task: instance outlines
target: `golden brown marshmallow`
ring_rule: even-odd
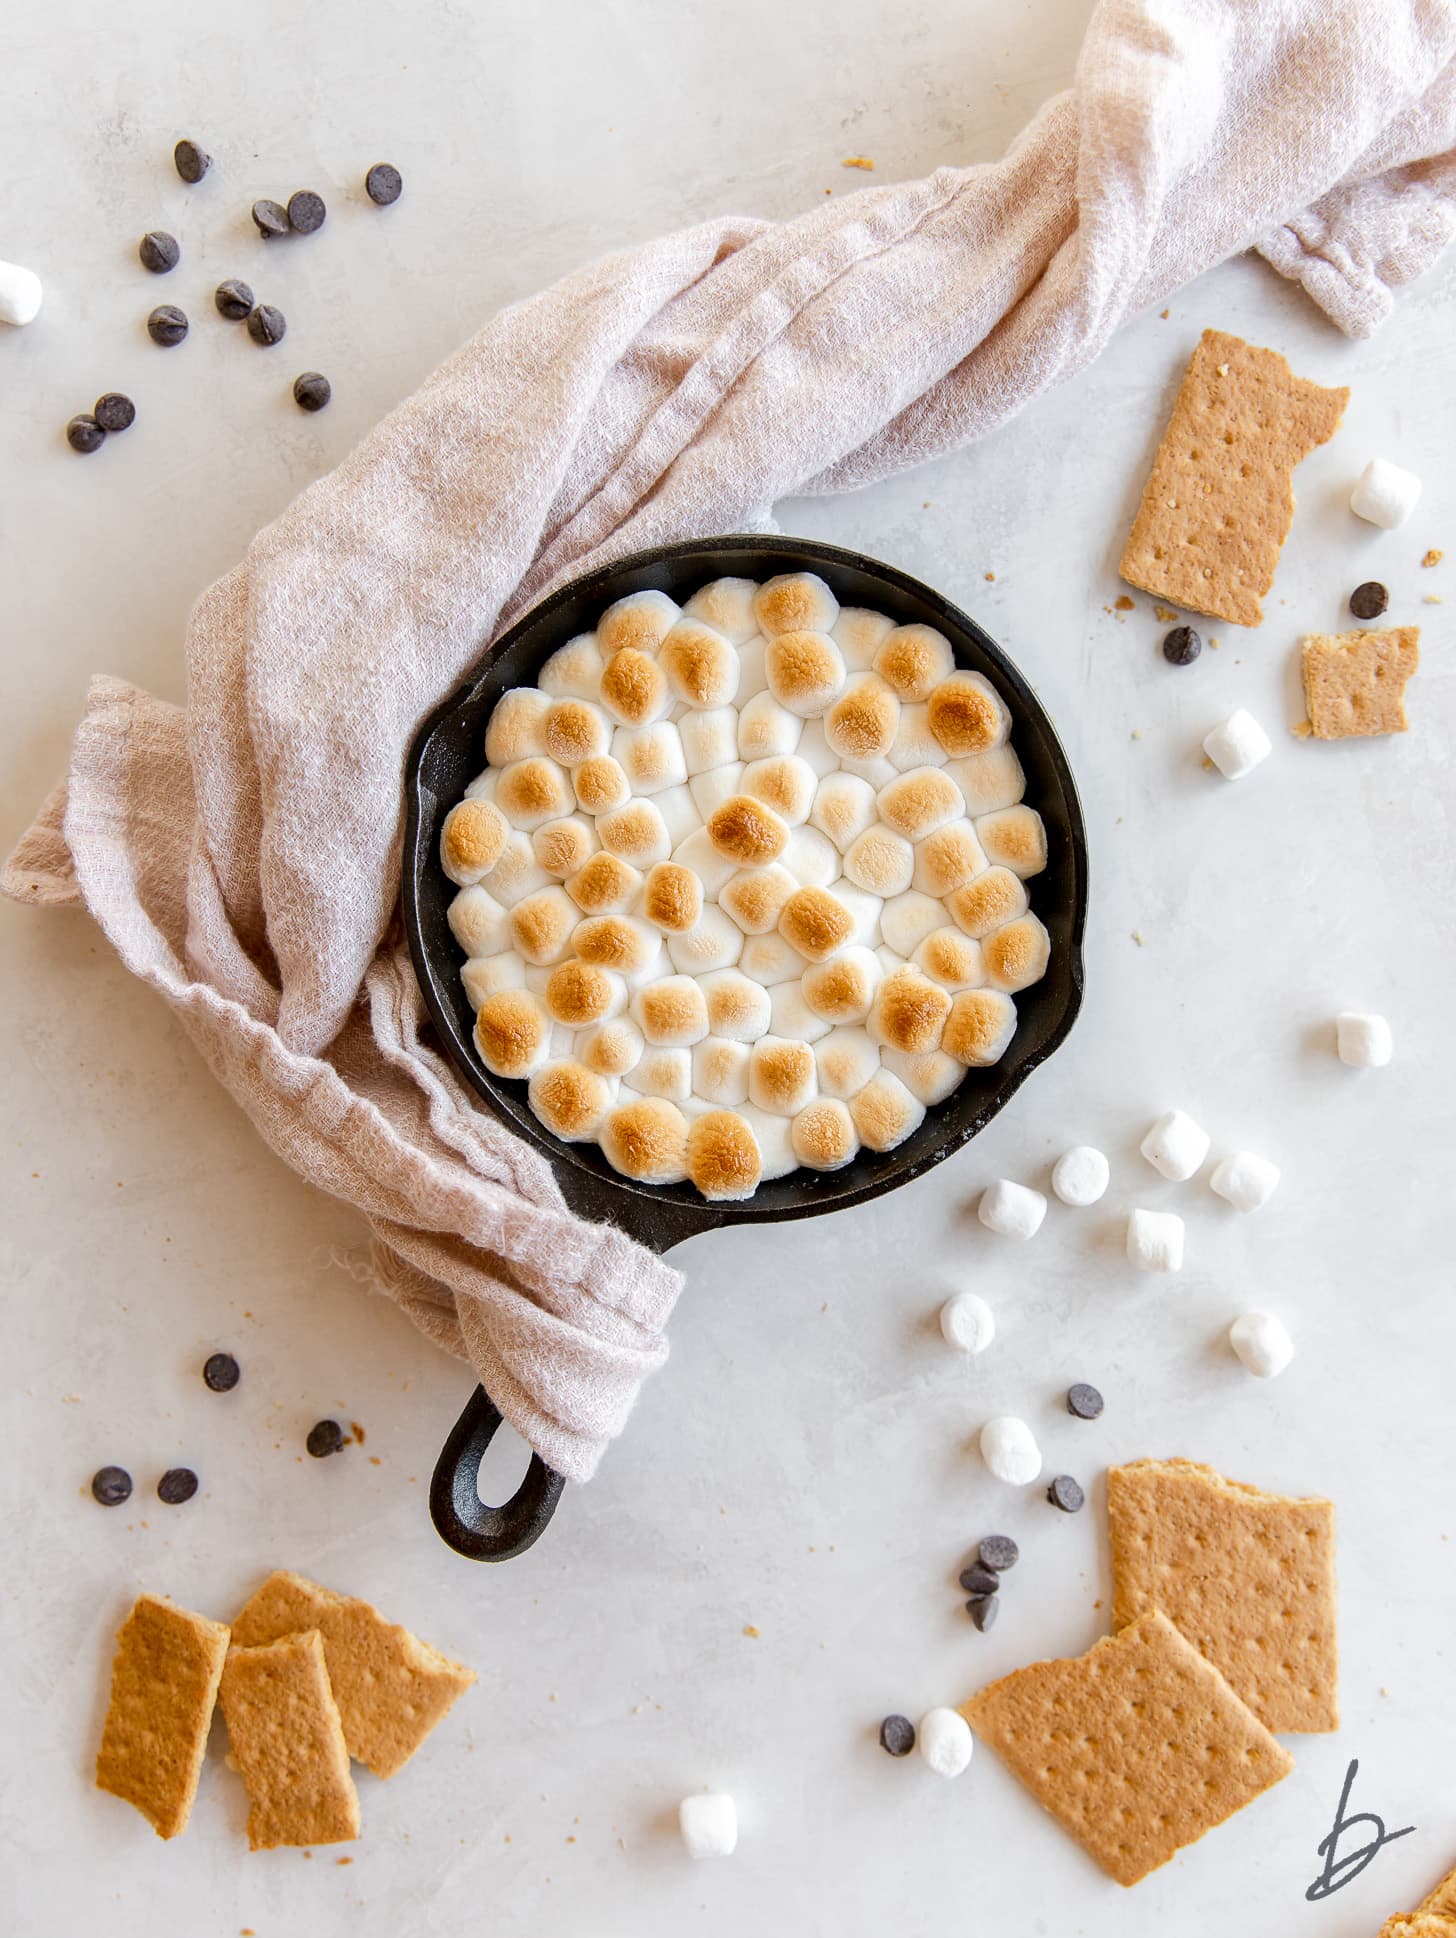
[[[926,1110],[900,1080],[887,1070],[883,1069],[850,1100],[848,1108],[862,1143],[873,1151],[883,1152],[896,1148],[921,1124]]]
[[[664,932],[681,933],[691,929],[700,918],[703,906],[703,886],[693,869],[680,864],[668,862],[656,864],[648,873],[645,884],[643,914],[646,920]]]
[[[551,1132],[566,1141],[577,1141],[593,1137],[611,1104],[612,1090],[602,1076],[575,1061],[564,1060],[547,1064],[532,1075],[528,1088],[529,1101],[534,1112]]]
[[[929,978],[953,990],[979,987],[985,979],[980,943],[947,925],[925,937],[915,950],[913,961]]]
[[[737,652],[724,637],[709,626],[690,619],[680,620],[662,642],[659,661],[675,699],[697,710],[729,705],[737,693],[740,669]]]
[[[791,1128],[791,1141],[794,1153],[802,1165],[818,1171],[838,1170],[851,1161],[859,1147],[859,1140],[850,1112],[845,1103],[835,1098],[821,1098],[800,1111],[794,1119]]]
[[[622,650],[630,648],[653,654],[678,618],[678,606],[663,593],[649,591],[644,593],[631,595],[616,602],[602,615],[597,627],[597,641],[604,658],[609,659]]]
[[[792,573],[771,578],[759,588],[754,601],[754,612],[761,630],[768,639],[782,633],[806,630],[828,632],[838,618],[839,608],[837,600],[822,579],[812,573]]]
[[[623,917],[614,915],[583,920],[577,926],[570,940],[581,960],[630,975],[648,967],[661,945],[659,936],[650,929]]]
[[[510,923],[513,945],[529,964],[540,966],[556,962],[566,950],[578,921],[578,912],[574,904],[561,888],[553,886],[522,899],[510,912]]]
[[[916,889],[936,899],[942,899],[986,869],[987,860],[970,822],[958,818],[924,837],[916,844],[913,883]]]
[[[571,1029],[580,1028],[605,1018],[620,1001],[623,993],[620,983],[603,966],[574,959],[560,964],[552,970],[544,994],[546,1006],[553,1020]]]
[[[868,1013],[880,978],[874,972],[872,951],[851,949],[843,954],[807,968],[801,980],[801,991],[808,1007],[815,1015],[832,1023],[851,1023],[861,1021]]]
[[[627,648],[614,656],[604,669],[600,689],[602,705],[612,717],[624,725],[635,727],[649,723],[667,712],[670,702],[666,675],[653,657],[634,648]]]
[[[800,889],[787,901],[779,917],[778,932],[799,953],[812,962],[823,961],[847,942],[854,929],[853,918],[843,902],[829,890],[813,887]]]
[[[720,972],[705,979],[703,984],[711,1034],[738,1041],[748,1041],[766,1033],[771,1012],[768,993],[761,984],[737,972]]]
[[[488,1069],[497,1077],[518,1079],[528,1076],[545,1057],[551,1027],[545,1010],[535,996],[521,987],[502,990],[488,997],[476,1015],[475,1044]]]
[[[641,1058],[644,1050],[644,1040],[635,1023],[625,1016],[617,1016],[582,1034],[576,1046],[581,1062],[601,1075],[622,1076],[634,1069]]]
[[[805,1042],[766,1035],[752,1045],[749,1067],[749,1095],[755,1106],[772,1114],[792,1116],[814,1098],[817,1087],[817,1069],[813,1049]]]
[[[847,674],[838,648],[825,632],[785,632],[769,640],[765,656],[765,670],[770,691],[781,706],[800,717],[811,717],[824,711],[843,690]]]
[[[894,741],[900,717],[900,701],[889,685],[876,675],[869,675],[850,687],[829,709],[825,719],[825,737],[834,752],[846,759],[868,760],[887,754]]]
[[[938,684],[953,672],[954,655],[946,638],[933,628],[917,623],[894,628],[882,641],[873,658],[873,670],[903,702],[918,703],[927,701]]]
[[[786,868],[776,865],[762,868],[743,870],[734,875],[719,893],[718,904],[746,934],[765,934],[776,927],[784,905],[796,891],[796,881]]]
[[[567,814],[572,806],[572,794],[562,769],[555,762],[540,756],[535,756],[506,767],[502,772],[496,795],[496,805],[511,823],[528,831],[546,821]]]
[[[545,718],[544,733],[546,755],[568,770],[607,753],[610,745],[610,723],[599,708],[582,700],[569,698],[554,701]]]
[[[909,1053],[922,1054],[939,1048],[943,1030],[953,1002],[947,990],[912,967],[907,966],[887,974],[876,993],[866,1024],[872,1040]]]
[[[817,781],[812,768],[794,754],[757,758],[745,768],[741,784],[742,792],[772,808],[788,825],[799,824],[806,820],[815,797]]]
[[[764,865],[777,859],[787,844],[790,830],[776,812],[752,797],[741,794],[731,797],[714,810],[706,825],[709,838],[718,853],[745,866]]]
[[[541,825],[532,835],[532,847],[537,863],[549,874],[562,878],[574,875],[583,868],[597,848],[596,836],[590,825],[578,817],[567,817]]]
[[[610,1165],[619,1173],[640,1182],[667,1183],[681,1181],[686,1169],[688,1123],[677,1106],[661,1098],[636,1097],[609,1112],[600,1130],[600,1145]]]
[[[719,1202],[750,1198],[761,1177],[762,1161],[756,1140],[747,1121],[735,1111],[724,1109],[707,1111],[694,1120],[688,1132],[687,1169],[691,1181],[706,1198]]]
[[[459,885],[477,884],[498,860],[510,833],[509,824],[497,806],[482,798],[467,798],[456,805],[446,817],[441,829],[441,858],[446,874]]]
[[[1021,804],[981,817],[976,824],[976,831],[989,860],[1023,878],[1035,875],[1046,867],[1048,852],[1045,825],[1036,810]]]
[[[986,977],[993,987],[1010,992],[1017,992],[1030,986],[1044,975],[1049,961],[1050,939],[1047,931],[1035,914],[1029,912],[994,932],[981,946]]]
[[[992,867],[946,897],[946,905],[958,927],[971,938],[982,940],[998,928],[1022,914],[1028,907],[1027,891],[1019,878],[1004,867]]]
[[[1016,1012],[1010,998],[1002,992],[991,989],[977,989],[959,993],[953,1001],[943,1034],[941,1047],[959,1062],[968,1066],[986,1067],[998,1061],[1009,1045],[1015,1030]]]
[[[965,758],[984,753],[1004,742],[1009,730],[1009,716],[997,693],[981,675],[959,671],[939,684],[928,698],[930,730],[950,758]]]
[[[630,797],[630,782],[620,764],[610,754],[591,758],[572,771],[571,780],[578,804],[584,812],[594,815],[608,812],[625,804]]]
[[[488,720],[485,739],[485,756],[490,767],[503,768],[521,760],[544,753],[544,722],[551,705],[549,696],[533,687],[511,689],[500,696]]]
[[[625,914],[642,885],[642,875],[626,861],[606,851],[599,851],[565,882],[566,891],[585,915]]]
[[[877,824],[856,837],[844,853],[843,874],[848,881],[869,893],[884,898],[900,894],[909,888],[914,868],[915,854],[910,842],[890,828]]]
[[[655,858],[664,858],[667,838],[660,811],[648,800],[635,799],[597,820],[597,833],[605,849],[634,864],[650,865]]]
[[[663,978],[638,991],[633,1004],[634,1016],[649,1046],[689,1047],[709,1033],[706,1003],[702,990],[692,976],[676,975]]]
[[[925,766],[908,770],[881,788],[876,799],[881,819],[897,832],[914,843],[948,822],[963,815],[963,798],[953,779],[940,768]]]

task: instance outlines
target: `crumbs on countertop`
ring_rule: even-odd
[[[872,158],[865,156],[852,156],[842,159],[842,167],[871,171],[876,167]]]

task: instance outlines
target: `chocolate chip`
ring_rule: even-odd
[[[999,1575],[1013,1567],[1019,1558],[1019,1548],[1012,1538],[1000,1535],[994,1535],[981,1540],[978,1551],[979,1560],[986,1568]]]
[[[261,198],[252,204],[251,217],[265,241],[289,233],[289,221],[288,210],[274,199]]]
[[[106,432],[93,415],[83,413],[75,416],[67,423],[66,437],[73,450],[84,455],[98,450],[105,440]]]
[[[908,1755],[915,1747],[916,1731],[909,1719],[902,1715],[893,1714],[886,1717],[881,1724],[879,1738],[881,1745],[891,1756],[899,1758]]]
[[[1386,611],[1389,601],[1389,594],[1385,585],[1379,582],[1371,581],[1360,584],[1350,596],[1349,606],[1353,615],[1363,620],[1378,617]]]
[[[231,1391],[238,1385],[241,1376],[239,1363],[234,1356],[226,1352],[220,1352],[210,1355],[201,1371],[204,1382],[209,1389],[219,1393]]]
[[[1103,1396],[1095,1387],[1085,1383],[1076,1383],[1069,1388],[1066,1398],[1067,1411],[1073,1416],[1085,1420],[1093,1420],[1099,1417],[1104,1409]]]
[[[1191,664],[1199,655],[1202,649],[1201,635],[1189,626],[1181,626],[1168,631],[1162,643],[1163,655],[1170,664],[1181,666]]]
[[[344,1445],[344,1433],[339,1423],[331,1419],[323,1419],[316,1423],[307,1434],[306,1445],[308,1453],[315,1458],[323,1458],[339,1452]]]
[[[215,307],[224,318],[231,321],[244,321],[253,309],[255,300],[251,287],[239,279],[228,279],[217,286],[214,297]]]
[[[92,413],[97,423],[105,433],[119,433],[129,428],[136,418],[135,406],[131,399],[122,393],[106,393],[97,400]]]
[[[176,143],[174,150],[174,165],[179,176],[185,183],[196,184],[202,180],[212,164],[212,158],[194,141],[184,138]]]
[[[999,1576],[992,1570],[982,1565],[972,1565],[962,1570],[959,1576],[959,1585],[965,1593],[974,1597],[995,1593],[999,1588]]]
[[[173,347],[181,343],[188,334],[188,319],[181,309],[173,305],[160,305],[151,312],[147,320],[147,330],[153,341],[164,347]]]
[[[1075,1513],[1081,1510],[1085,1502],[1084,1490],[1075,1479],[1067,1475],[1061,1475],[1056,1477],[1047,1489],[1047,1498],[1052,1505],[1067,1513]]]
[[[280,342],[286,333],[287,325],[282,312],[272,305],[260,304],[253,309],[247,319],[248,333],[254,342],[264,346],[270,346]]]
[[[133,1490],[132,1478],[126,1470],[118,1466],[110,1465],[103,1467],[96,1472],[91,1481],[91,1491],[96,1501],[103,1506],[113,1506],[121,1504],[128,1500]]]
[[[316,412],[322,409],[329,403],[331,396],[331,386],[329,381],[321,372],[309,371],[301,374],[296,378],[293,387],[293,396],[300,408],[308,412]]]
[[[402,191],[402,178],[397,168],[387,163],[378,163],[370,168],[365,179],[366,192],[371,200],[379,206],[388,206],[397,201]]]
[[[166,232],[152,231],[142,237],[138,247],[138,255],[144,267],[154,274],[164,274],[174,269],[180,259],[180,248],[175,238]]]
[[[184,1466],[167,1470],[160,1479],[157,1490],[159,1498],[167,1505],[180,1505],[191,1499],[196,1493],[199,1485],[196,1473]]]
[[[290,197],[286,211],[290,227],[298,234],[312,234],[323,226],[326,218],[326,207],[322,197],[311,191],[297,191]]]
[[[986,1633],[993,1627],[999,1616],[1000,1601],[998,1596],[986,1596],[969,1599],[966,1604],[967,1611],[974,1626],[981,1632]]]

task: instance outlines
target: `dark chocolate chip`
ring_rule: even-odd
[[[244,321],[254,307],[255,298],[249,285],[238,279],[228,279],[217,286],[214,297],[215,307],[224,318],[231,321]]]
[[[239,1363],[231,1353],[217,1352],[208,1357],[202,1370],[203,1381],[210,1390],[220,1393],[230,1391],[238,1385],[241,1376]]]
[[[266,240],[287,234],[289,230],[289,218],[287,209],[275,200],[261,197],[252,204],[251,216],[262,237]]]
[[[1350,596],[1349,606],[1353,615],[1363,620],[1378,617],[1386,611],[1389,601],[1389,594],[1385,585],[1379,582],[1371,581],[1360,584]]]
[[[124,1503],[132,1495],[133,1483],[130,1474],[119,1466],[110,1465],[103,1467],[96,1472],[91,1481],[91,1491],[96,1501],[105,1506],[114,1506]]]
[[[315,1458],[324,1458],[338,1452],[343,1448],[345,1441],[343,1430],[337,1420],[323,1419],[316,1423],[307,1434],[306,1445],[308,1453]]]
[[[1047,1490],[1048,1501],[1054,1506],[1067,1513],[1075,1513],[1081,1510],[1085,1502],[1084,1490],[1075,1479],[1067,1475],[1060,1475],[1055,1478]]]
[[[967,1611],[974,1626],[981,1632],[987,1632],[993,1627],[999,1616],[1000,1601],[998,1596],[985,1596],[968,1600],[966,1604]]]
[[[106,437],[106,431],[92,414],[81,413],[75,416],[67,423],[66,437],[73,450],[83,454],[89,454],[100,448]]]
[[[154,274],[164,274],[174,269],[180,259],[180,248],[175,238],[166,232],[152,231],[142,237],[138,247],[138,255],[144,267]]]
[[[293,396],[300,408],[308,412],[316,412],[322,409],[329,403],[331,396],[331,386],[329,381],[321,372],[309,371],[301,374],[296,378],[293,387]]]
[[[179,176],[184,182],[195,184],[201,181],[211,166],[212,158],[194,141],[184,138],[176,143],[174,150],[174,163]]]
[[[371,200],[379,206],[387,206],[396,202],[402,191],[402,178],[397,168],[387,163],[378,163],[370,168],[365,179],[366,192]]]
[[[102,430],[108,433],[119,433],[129,428],[135,420],[135,406],[131,399],[122,393],[106,393],[98,399],[93,408],[93,416]]]
[[[891,1756],[899,1758],[907,1755],[915,1748],[916,1734],[914,1725],[903,1715],[893,1714],[886,1717],[881,1724],[879,1738],[881,1745]]]
[[[323,226],[326,218],[326,206],[321,196],[311,191],[297,191],[290,197],[286,211],[290,227],[298,234],[312,234]]]
[[[196,1473],[185,1467],[167,1469],[158,1484],[158,1496],[166,1505],[180,1505],[191,1499],[197,1492],[199,1483]]]
[[[996,1593],[999,1588],[999,1576],[992,1570],[982,1565],[971,1565],[962,1570],[959,1576],[959,1585],[966,1594],[977,1596]]]
[[[1084,1383],[1076,1383],[1069,1388],[1066,1398],[1067,1411],[1073,1416],[1085,1420],[1094,1420],[1100,1416],[1104,1408],[1103,1396],[1094,1386]]]
[[[1168,631],[1162,643],[1163,656],[1171,665],[1184,666],[1192,663],[1199,655],[1202,649],[1202,638],[1194,628],[1181,626]]]
[[[252,310],[247,319],[248,333],[254,342],[264,346],[270,346],[280,342],[286,333],[287,325],[282,312],[275,307],[267,304],[259,304]]]
[[[993,1535],[980,1541],[978,1552],[980,1561],[986,1568],[999,1575],[1013,1567],[1019,1558],[1019,1548],[1012,1538],[1001,1535]]]
[[[160,305],[152,311],[147,320],[147,330],[153,341],[164,347],[173,347],[181,343],[188,334],[188,319],[181,309],[173,305]]]

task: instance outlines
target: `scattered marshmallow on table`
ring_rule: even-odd
[[[20,265],[0,261],[0,322],[19,327],[29,324],[40,310],[43,297],[42,283],[34,272]]]
[[[984,1464],[995,1477],[1011,1485],[1025,1486],[1036,1480],[1042,1469],[1042,1456],[1030,1428],[1018,1417],[1006,1416],[988,1421],[979,1432],[979,1447]]]
[[[1070,1206],[1083,1208],[1099,1202],[1108,1187],[1110,1168],[1106,1156],[1094,1147],[1082,1145],[1071,1148],[1057,1161],[1052,1173],[1052,1187],[1059,1200]]]
[[[1183,1182],[1194,1176],[1207,1156],[1211,1141],[1207,1133],[1185,1112],[1175,1109],[1161,1116],[1147,1132],[1140,1145],[1140,1152],[1160,1175],[1173,1182]]]
[[[1006,1179],[994,1181],[982,1194],[978,1206],[978,1217],[985,1227],[1000,1234],[1027,1240],[1039,1230],[1047,1209],[1047,1201],[1041,1193]]]
[[[1414,509],[1421,495],[1422,483],[1417,475],[1384,459],[1376,458],[1368,463],[1352,491],[1350,503],[1353,512],[1366,521],[1386,529],[1394,529],[1403,524]]]
[[[683,1841],[690,1855],[696,1859],[731,1855],[736,1848],[738,1828],[735,1802],[731,1795],[720,1793],[694,1795],[683,1799],[679,1807],[679,1824]]]
[[[1178,1272],[1183,1266],[1185,1229],[1183,1219],[1177,1215],[1136,1208],[1129,1216],[1126,1239],[1127,1256],[1135,1266],[1145,1271]]]
[[[1232,780],[1243,778],[1271,753],[1272,745],[1267,734],[1258,721],[1245,709],[1239,709],[1206,735],[1203,742],[1204,751],[1225,778]]]
[[[1290,1363],[1294,1355],[1294,1347],[1286,1328],[1276,1316],[1262,1312],[1249,1312],[1236,1319],[1230,1328],[1229,1339],[1233,1350],[1247,1371],[1259,1378],[1276,1378]]]
[[[920,1721],[916,1734],[916,1745],[922,1758],[937,1775],[954,1779],[970,1765],[974,1749],[974,1740],[968,1724],[958,1711],[947,1707],[937,1707],[928,1712]]]
[[[995,1322],[992,1310],[978,1294],[967,1291],[954,1295],[942,1305],[939,1316],[940,1328],[946,1342],[959,1351],[978,1356],[991,1344],[995,1334]]]
[[[1280,1169],[1272,1161],[1248,1151],[1239,1151],[1219,1161],[1210,1178],[1211,1189],[1237,1210],[1246,1213],[1259,1209],[1272,1196],[1280,1180]]]
[[[1341,1061],[1352,1067],[1382,1067],[1390,1063],[1393,1053],[1393,1038],[1388,1020],[1377,1014],[1343,1012],[1336,1019],[1338,1055]]]

